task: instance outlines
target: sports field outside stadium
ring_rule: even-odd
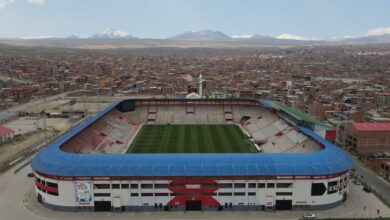
[[[172,125],[143,125],[126,153],[251,153],[256,151],[253,145],[246,137],[237,125],[223,125],[219,124],[197,125],[191,125],[176,124]]]

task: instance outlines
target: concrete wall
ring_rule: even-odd
[[[232,184],[232,188],[219,188],[210,196],[219,202],[220,207],[216,206],[203,205],[201,210],[238,210],[242,211],[249,210],[262,210],[267,207],[272,210],[275,209],[275,200],[292,200],[292,210],[315,210],[332,208],[342,203],[348,192],[348,178],[349,172],[337,177],[325,179],[279,179],[265,180],[260,178],[257,180],[215,180],[219,184]],[[80,204],[76,203],[75,181],[61,181],[46,178],[36,174],[37,177],[47,181],[58,183],[59,195],[57,196],[50,195],[41,191],[36,188],[36,193],[42,194],[43,200],[43,205],[52,209],[67,211],[93,211],[93,202],[94,201],[110,201],[112,206],[120,204],[123,210],[130,211],[138,211],[142,210],[157,211],[169,210],[172,211],[184,211],[186,206],[182,204],[166,206],[175,197],[169,188],[156,188],[154,184],[169,184],[170,180],[143,180],[139,181],[135,180],[114,180],[116,181],[105,180],[93,181],[94,184],[118,184],[129,184],[128,188],[113,189],[112,187],[108,189],[99,189],[93,188],[92,193],[93,200],[90,204],[85,204],[80,208]],[[326,188],[325,194],[318,196],[311,196],[311,187],[312,183],[323,183]],[[337,181],[337,192],[330,194],[328,192],[328,182]],[[277,186],[278,183],[290,183],[291,186],[282,188]],[[141,184],[152,184],[153,188],[141,188]],[[234,188],[235,184],[245,184],[246,188]],[[138,188],[132,188],[130,184],[138,184]],[[155,196],[159,193],[167,194],[169,196]],[[98,193],[109,196],[95,196]]]

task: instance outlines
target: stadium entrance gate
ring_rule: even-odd
[[[201,200],[187,200],[186,203],[186,211],[201,211]]]
[[[37,200],[41,205],[43,202],[42,195],[38,193]]]
[[[292,208],[292,200],[276,200],[275,209],[278,210],[291,210]]]
[[[109,201],[95,201],[94,204],[94,208],[95,212],[98,212],[111,211],[111,202]]]

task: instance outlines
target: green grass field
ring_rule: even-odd
[[[234,125],[144,125],[136,136],[128,150],[127,153],[246,153],[255,152],[255,149],[249,140],[247,139],[238,126]]]

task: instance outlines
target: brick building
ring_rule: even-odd
[[[390,123],[389,122],[385,123],[351,123],[347,126],[346,145],[347,149],[354,151],[361,155],[366,155],[370,153],[385,151],[390,151]]]
[[[368,167],[388,181],[390,181],[390,152],[378,152],[380,153],[375,153],[367,157],[366,163]]]

